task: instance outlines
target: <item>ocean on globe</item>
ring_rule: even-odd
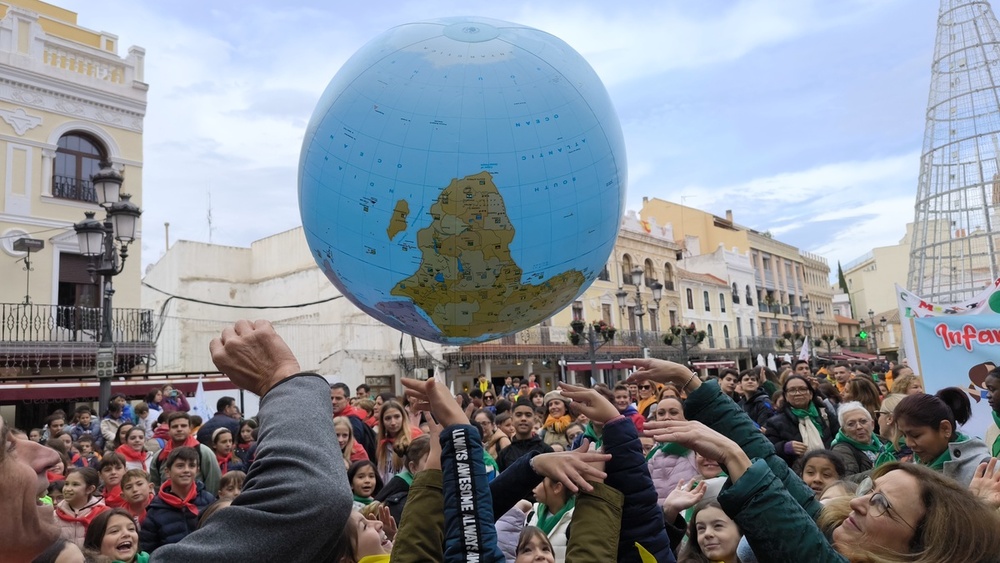
[[[328,279],[354,304],[386,325],[429,341],[457,346],[490,340],[540,323],[574,301],[602,271],[614,246],[625,202],[626,158],[621,126],[605,87],[584,58],[556,36],[525,26],[486,18],[458,17],[400,25],[371,40],[349,59],[331,81],[317,105],[305,135],[299,169],[299,202],[304,231],[311,250]]]

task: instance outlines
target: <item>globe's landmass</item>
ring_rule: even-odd
[[[624,205],[626,177],[624,144],[618,119],[602,82],[582,57],[557,37],[525,26],[480,18],[449,18],[395,27],[362,47],[334,77],[318,104],[305,135],[299,171],[299,203],[307,241],[325,275],[353,303],[384,323],[418,337],[442,343],[463,344],[492,339],[537,324],[568,305],[598,276],[612,251]]]
[[[417,272],[396,284],[390,294],[409,298],[429,316],[445,337],[469,338],[485,334],[502,334],[515,322],[527,317],[539,322],[554,303],[561,305],[576,296],[585,281],[583,273],[574,269],[564,271],[537,285],[521,284],[522,270],[511,257],[509,248],[515,234],[502,198],[489,173],[485,172],[454,180],[445,188],[430,209],[432,223],[417,233],[417,245],[423,257]]]

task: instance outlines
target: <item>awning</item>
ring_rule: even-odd
[[[881,358],[881,356],[861,352],[857,352],[842,350],[841,354],[849,358],[853,359],[872,360],[876,360]]]
[[[95,375],[94,379],[66,381],[24,382],[10,382],[0,384],[0,403],[9,404],[20,401],[41,400],[97,400],[99,393],[99,383]],[[199,374],[184,376],[161,377],[121,379],[112,380],[112,394],[121,393],[132,399],[142,398],[145,394],[168,383],[188,396],[192,396],[196,390]],[[232,389],[237,387],[227,377],[217,374],[203,377],[203,386],[206,391],[213,390]]]
[[[696,361],[691,364],[696,368],[701,369],[724,368],[737,368],[737,361],[721,360],[719,361],[704,361],[700,362]]]
[[[618,361],[604,360],[602,361],[597,361],[592,366],[591,362],[568,362],[564,365],[567,371],[591,371],[596,365],[596,369],[602,370],[621,369],[631,369],[631,366]]]

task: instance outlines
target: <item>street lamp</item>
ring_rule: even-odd
[[[873,310],[869,309],[868,314],[872,329],[872,337],[876,352],[876,359],[878,359],[880,352],[877,336],[877,332],[884,330],[887,324],[887,320],[884,316],[879,319],[879,323],[876,324]]]
[[[107,162],[101,162],[99,171],[90,177],[98,197],[98,204],[106,210],[103,223],[95,219],[95,211],[85,211],[85,219],[74,225],[81,253],[91,258],[88,270],[93,281],[96,275],[103,276],[104,298],[102,304],[101,338],[98,347],[96,361],[99,384],[99,408],[102,413],[108,408],[111,394],[111,381],[115,368],[115,352],[112,331],[112,297],[114,293],[112,278],[122,272],[128,255],[128,245],[136,239],[138,220],[142,213],[141,209],[130,201],[130,195],[120,193],[124,177]]]
[[[639,321],[639,343],[645,355],[645,348],[643,335],[644,331],[643,318],[646,312],[642,299],[641,292],[644,272],[642,268],[636,267],[631,273],[631,280],[636,289],[635,296],[636,304],[634,312]],[[657,310],[662,294],[663,285],[654,280],[650,285],[653,294],[653,298],[657,305]],[[626,303],[627,293],[624,288],[620,288],[616,295],[620,310],[624,314]]]

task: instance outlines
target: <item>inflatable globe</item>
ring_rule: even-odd
[[[327,277],[355,305],[389,326],[430,341],[459,345],[489,340],[535,325],[572,303],[602,271],[613,248],[623,211],[626,180],[625,150],[620,125],[608,95],[596,73],[579,54],[558,38],[530,27],[485,18],[451,18],[397,26],[374,39],[353,55],[333,78],[318,103],[305,134],[299,169],[299,201],[304,230],[310,249]]]

